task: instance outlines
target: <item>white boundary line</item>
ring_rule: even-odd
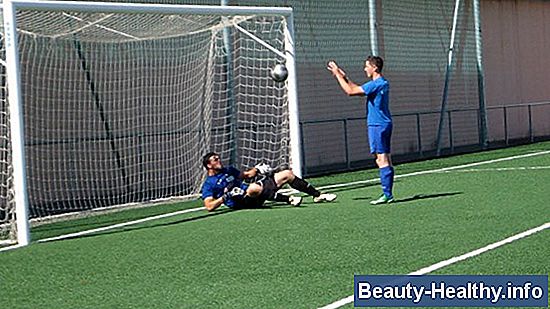
[[[205,209],[204,207],[198,207],[200,208],[195,208],[183,210],[171,213],[163,214],[144,218],[136,220],[108,226],[103,227],[69,234],[43,239],[38,240],[39,243],[44,242],[59,240],[67,238],[71,238],[85,235],[94,233],[108,230],[142,223],[154,220],[166,218],[178,215],[197,211]]]
[[[528,166],[526,167],[514,167],[492,168],[465,169],[452,171],[445,171],[445,173],[455,173],[462,172],[460,173],[480,172],[496,172],[511,171],[515,171],[536,170],[541,170],[550,169],[550,166]]]
[[[19,244],[15,244],[17,245],[14,245],[6,247],[0,248],[0,252],[12,250],[19,248],[22,248],[26,246],[24,246]]]
[[[43,239],[36,241],[41,243],[50,241],[59,240],[76,237],[109,230],[117,228],[146,222],[192,212],[204,210],[204,207],[198,207],[161,215],[141,219],[99,228],[59,236],[50,238]],[[445,172],[465,168],[482,165],[505,161],[541,155],[550,154],[550,150],[542,151],[520,155],[478,162],[444,168],[415,172],[406,174],[396,175],[395,178],[401,178],[427,174]],[[378,178],[372,179],[331,185],[319,187],[319,189],[330,189],[369,183],[378,182]],[[0,252],[21,247],[16,245],[11,247],[0,248]]]
[[[544,230],[550,228],[550,221],[542,225],[512,236],[502,240],[470,252],[442,261],[432,265],[410,273],[407,275],[424,275],[447,266],[481,254],[520,239]],[[352,295],[320,308],[318,309],[336,309],[353,302],[354,300],[354,295]]]
[[[520,155],[478,162],[466,164],[438,169],[428,170],[410,173],[406,174],[396,175],[395,178],[402,178],[406,177],[422,175],[427,174],[445,172],[465,168],[494,163],[506,161],[523,158],[541,155],[550,154],[550,150],[542,151]],[[330,185],[319,188],[321,189],[327,189],[336,188],[368,183],[380,181],[377,177],[376,179],[371,179],[340,184]]]
[[[159,215],[126,222],[94,229],[59,236],[37,240],[38,243],[40,243],[71,238],[109,230],[113,229],[132,225],[142,223],[159,219],[166,218],[182,214],[198,211],[205,209],[204,207],[198,207],[200,208],[195,208],[183,210],[171,213],[163,214]],[[19,245],[9,246],[11,247],[0,248],[0,252],[18,248],[22,246]]]

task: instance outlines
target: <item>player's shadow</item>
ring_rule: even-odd
[[[432,199],[451,196],[462,194],[464,193],[462,192],[443,192],[445,193],[425,194],[417,194],[411,197],[401,198],[399,198],[395,199],[394,203],[404,203],[413,201],[417,200],[428,199]]]
[[[462,194],[464,193],[462,192],[443,192],[445,193],[425,194],[417,194],[413,196],[409,197],[401,198],[396,198],[393,203],[402,203],[425,199],[432,199],[451,196]],[[368,197],[356,197],[352,199],[354,200],[371,200],[374,198],[372,197],[366,196]]]

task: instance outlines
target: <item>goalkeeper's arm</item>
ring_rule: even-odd
[[[204,205],[208,212],[215,210],[223,204],[224,200],[223,196],[219,198],[217,198],[217,199],[213,197],[209,197],[205,199],[204,200]]]
[[[241,173],[240,178],[243,179],[253,178],[259,174],[265,175],[270,173],[274,170],[271,167],[264,163],[259,163],[261,164],[258,164],[254,167],[248,170]]]
[[[225,192],[221,197],[217,198],[217,199],[211,196],[206,198],[204,201],[205,207],[208,211],[212,211],[219,207],[220,206],[229,199],[231,199],[237,197],[241,197],[245,195],[246,193],[242,188],[238,187],[228,187],[224,190]]]

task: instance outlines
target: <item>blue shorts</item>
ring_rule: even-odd
[[[387,154],[391,153],[391,143],[392,127],[391,123],[387,125],[368,125],[368,132],[370,151],[371,154],[378,154],[387,153]]]

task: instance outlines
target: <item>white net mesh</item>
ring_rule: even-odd
[[[275,166],[289,166],[289,135],[287,90],[286,83],[275,83],[269,76],[270,67],[285,60],[233,26],[237,25],[278,50],[283,51],[285,21],[283,17],[248,16],[127,14],[27,11],[17,12],[24,117],[28,188],[31,217],[40,217],[69,212],[197,194],[205,173],[201,165],[201,156],[209,151],[219,152],[224,160],[241,169],[262,161]]]
[[[11,156],[11,144],[9,122],[9,113],[7,97],[5,59],[5,49],[3,32],[0,33],[0,59],[1,63],[0,68],[0,154],[0,245],[15,239],[15,223],[13,187]]]

